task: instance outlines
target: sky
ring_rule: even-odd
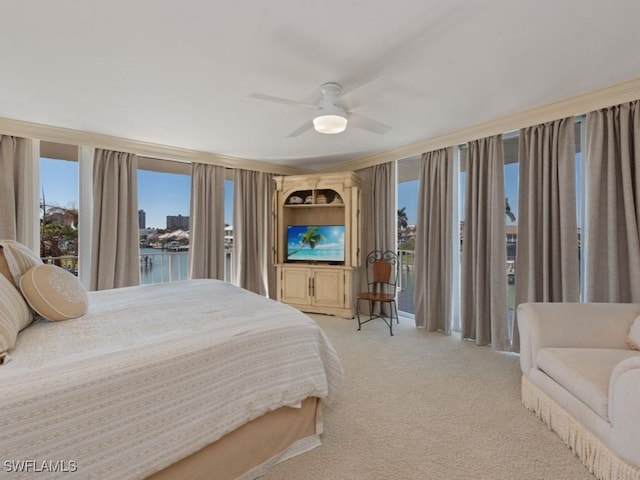
[[[139,209],[144,210],[146,215],[146,226],[150,228],[166,228],[166,216],[170,215],[175,216],[180,215],[189,217],[191,179],[190,175],[173,174],[140,170],[138,170],[138,199]],[[233,224],[233,181],[225,181],[225,224]]]
[[[150,228],[166,228],[166,216],[171,215],[176,215],[188,216],[190,208],[190,175],[175,174],[138,170],[138,209],[144,210],[146,215],[146,226]],[[40,165],[41,197],[44,191],[45,202],[49,205],[58,205],[64,207],[78,207],[78,163],[72,161],[41,159]],[[233,182],[225,181],[225,223],[232,224],[233,218],[232,212],[233,200]]]
[[[40,195],[42,200],[43,194],[46,205],[55,205],[69,208],[78,206],[78,162],[59,160],[41,159],[40,164],[40,183],[41,181]]]
[[[397,191],[397,206],[399,210],[405,206],[409,225],[417,223],[417,216],[419,181],[415,180],[399,183]],[[518,194],[518,163],[505,165],[505,197],[509,199],[509,202],[512,212],[517,216]],[[464,220],[464,203],[463,203],[465,183],[465,175],[461,174],[459,186],[459,190],[462,195],[459,204],[461,220]],[[515,223],[506,219],[507,224],[511,224]]]

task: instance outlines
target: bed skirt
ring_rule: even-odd
[[[535,412],[536,416],[544,422],[550,430],[556,432],[565,443],[596,478],[600,480],[640,480],[640,469],[630,464],[618,456],[603,442],[595,435],[574,419],[569,413],[537,386],[523,376],[521,385],[522,403],[529,410]]]
[[[246,424],[193,454],[147,478],[147,480],[172,480],[177,478],[193,480],[252,480],[263,475],[280,462],[310,450],[320,445],[319,435],[322,431],[321,404],[316,397],[303,400],[301,408],[283,407],[268,413]]]

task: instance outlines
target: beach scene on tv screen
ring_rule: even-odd
[[[330,262],[340,262],[344,261],[344,243],[345,229],[343,225],[319,226],[289,226],[287,233],[287,260],[300,260]]]

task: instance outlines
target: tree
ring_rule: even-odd
[[[401,250],[407,250],[411,251],[415,250],[415,238],[409,238],[402,241],[402,242],[398,244],[398,249]]]
[[[45,223],[61,223],[66,225],[75,230],[77,229],[78,223],[78,209],[74,206],[68,208],[57,205],[51,205],[47,207],[44,217]]]
[[[512,213],[511,208],[509,204],[508,198],[505,198],[505,213],[508,218],[513,222],[517,221],[516,220],[516,218],[514,214]]]
[[[407,234],[408,220],[406,211],[406,207],[403,207],[397,210],[397,227],[398,243],[399,245],[403,244],[406,239]]]
[[[41,232],[41,257],[60,257],[66,255],[77,256],[77,250],[76,242],[77,238],[77,231],[67,225],[56,223],[46,223],[41,225],[40,234]]]
[[[53,257],[70,256],[77,257],[78,231],[77,232],[78,218],[78,209],[74,206],[68,208],[57,205],[46,205],[43,200],[41,207],[43,212],[40,225],[40,237],[41,235],[40,253],[41,257]],[[55,264],[61,264],[58,259]]]
[[[406,229],[408,226],[408,219],[406,211],[406,207],[403,207],[397,210],[397,223],[398,231],[402,231]]]
[[[302,249],[305,245],[309,245],[310,249],[314,249],[316,245],[320,244],[322,242],[326,242],[326,237],[319,233],[319,227],[315,226],[310,226],[305,233],[301,236],[300,243],[300,247],[295,250],[289,254],[290,257]]]

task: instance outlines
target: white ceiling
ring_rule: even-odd
[[[298,0],[56,0],[3,0],[0,9],[0,117],[15,119],[244,158],[305,167],[316,168],[397,148],[522,110],[640,76],[640,0],[533,0],[325,0],[321,2]],[[248,98],[254,92],[307,102],[316,100],[321,83],[338,81],[347,90],[359,87],[344,100],[352,110],[393,127],[384,136],[353,128],[339,135],[323,135],[311,130],[294,139],[287,136],[312,117],[311,110]]]

